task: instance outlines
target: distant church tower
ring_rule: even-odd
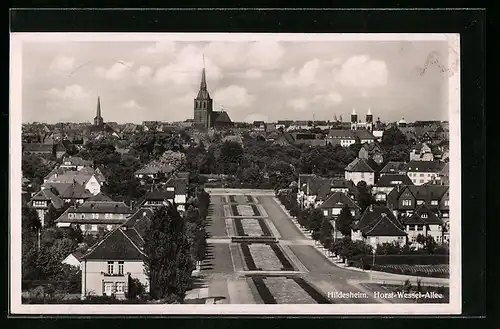
[[[194,126],[201,128],[210,128],[213,124],[211,121],[212,117],[213,107],[213,101],[211,98],[207,89],[206,76],[205,69],[205,65],[203,65],[201,81],[200,88],[197,96],[194,100]]]
[[[353,109],[353,111],[351,115],[351,130],[357,130],[358,126],[358,117],[355,111],[355,109]]]
[[[96,116],[94,119],[94,126],[102,127],[104,124],[103,117],[102,119],[101,113],[100,98],[98,95],[97,102],[97,111]]]
[[[371,112],[371,109],[369,108],[367,113],[366,116],[366,129],[371,132],[373,131],[373,116]]]

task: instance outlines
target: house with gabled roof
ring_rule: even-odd
[[[414,213],[411,216],[404,218],[403,224],[408,235],[409,241],[413,244],[417,245],[417,236],[421,234],[421,235],[426,236],[432,236],[437,243],[442,243],[444,235],[444,223],[442,219],[438,217],[434,211],[424,204],[422,204],[416,208]]]
[[[358,137],[352,130],[344,129],[330,129],[326,139],[326,143],[328,144],[335,145],[339,145],[343,147],[348,147],[353,144],[360,141]]]
[[[431,149],[427,144],[423,143],[419,143],[417,144],[411,148],[410,153],[410,161],[434,161],[434,157],[433,153]]]
[[[407,234],[403,225],[395,216],[390,209],[384,206],[380,206],[370,205],[363,213],[359,221],[354,223],[351,232],[351,239],[354,241],[361,240],[375,248],[379,245],[385,243],[396,243],[403,247],[407,241]]]
[[[375,171],[365,160],[360,158],[356,158],[350,163],[346,166],[345,171],[345,179],[353,181],[354,185],[361,181],[365,181],[369,185],[373,185],[375,182]]]
[[[367,160],[371,159],[377,163],[378,165],[382,164],[383,160],[383,150],[381,146],[376,142],[371,142],[373,143],[364,143],[358,153],[358,157],[363,159],[367,161]]]
[[[87,201],[78,207],[74,206],[69,207],[55,222],[58,227],[62,227],[79,226],[83,234],[97,234],[100,228],[110,231],[119,225],[123,224],[133,212],[133,210],[123,202],[105,201]]]
[[[82,299],[89,295],[106,296],[114,295],[117,299],[124,299],[128,290],[129,283],[132,278],[138,279],[145,287],[147,293],[149,290],[149,281],[144,271],[144,259],[146,256],[143,251],[144,243],[144,236],[154,214],[154,210],[148,207],[141,207],[128,218],[129,219],[105,235],[103,239],[90,248],[82,257],[81,267],[82,273]]]
[[[84,254],[79,251],[75,251],[67,256],[62,262],[64,264],[70,265],[71,266],[80,268],[82,257],[83,255]]]
[[[405,169],[409,177],[412,181],[414,185],[422,185],[434,180],[440,180],[439,174],[445,165],[445,163],[438,161],[411,161],[406,164]]]
[[[372,192],[375,197],[376,201],[385,202],[389,193],[397,186],[405,185],[403,186],[413,185],[412,181],[411,181],[407,175],[403,174],[387,174],[382,176],[378,179],[376,184],[372,188]]]
[[[96,194],[87,199],[89,201],[115,201],[108,196],[102,192],[101,192],[97,194]]]
[[[134,172],[135,177],[143,182],[146,178],[153,179],[158,179],[160,176],[169,174],[173,172],[174,168],[170,165],[166,165],[154,162],[151,162],[142,168]]]
[[[64,169],[78,171],[82,169],[87,166],[92,166],[92,161],[86,160],[80,157],[67,157],[62,160],[62,164],[58,167]]]
[[[441,218],[446,220],[449,216],[449,186],[437,185],[405,186],[398,185],[387,195],[387,205],[394,213],[400,217],[410,216],[420,205],[425,204],[428,208],[432,210]]]
[[[321,202],[318,206],[323,212],[324,216],[328,218],[332,218],[334,219],[338,217],[343,207],[346,206],[350,209],[351,215],[355,218],[359,216],[360,207],[356,204],[354,200],[346,194],[342,192],[334,192],[327,197],[326,200]]]
[[[379,172],[380,177],[387,174],[406,174],[406,164],[403,162],[389,161],[383,166]]]
[[[29,201],[28,205],[36,210],[42,226],[46,223],[44,222],[45,216],[49,209],[51,205],[56,209],[61,209],[64,205],[64,200],[62,199],[52,191],[49,189],[42,189],[34,195],[32,199]]]

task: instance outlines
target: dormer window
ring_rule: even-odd
[[[444,203],[444,204],[447,208],[449,205],[449,200],[445,200]]]
[[[421,213],[421,218],[428,218],[428,214],[427,213],[423,213],[422,215]]]
[[[422,200],[417,200],[417,205],[420,205],[424,203],[424,201]]]
[[[403,200],[402,203],[403,206],[411,206],[411,200],[407,199],[405,200]]]
[[[435,205],[433,206],[438,205],[438,201],[436,200],[432,200],[431,203],[431,205]]]

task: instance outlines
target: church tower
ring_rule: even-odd
[[[373,116],[371,112],[371,109],[369,108],[367,113],[366,116],[366,129],[371,132],[373,131]]]
[[[94,119],[94,126],[102,127],[104,124],[103,117],[102,119],[101,113],[100,98],[98,95],[97,101],[97,105],[96,116]]]
[[[213,101],[211,98],[207,89],[206,76],[205,69],[205,65],[203,65],[200,87],[197,97],[194,100],[194,123],[196,127],[209,129],[212,125],[211,118],[212,118],[213,106]]]
[[[358,118],[354,108],[353,111],[351,115],[351,130],[357,130],[358,126]]]

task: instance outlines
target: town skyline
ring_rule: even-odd
[[[431,120],[448,121],[448,75],[442,72],[438,65],[425,65],[429,53],[438,54],[440,63],[446,63],[447,43],[443,41],[321,42],[234,42],[230,43],[212,42],[116,42],[112,43],[86,42],[64,43],[65,47],[56,47],[49,43],[25,43],[23,51],[23,123],[40,122],[51,124],[62,122],[91,122],[96,112],[97,96],[101,99],[102,115],[105,121],[121,123],[151,121],[176,122],[192,118],[193,101],[199,88],[202,67],[206,68],[208,90],[214,101],[214,110],[224,108],[235,122],[294,120],[334,121],[335,115],[348,122],[353,108],[362,120],[370,108],[375,120],[380,117],[382,122],[394,122],[404,117],[406,121]],[[38,67],[44,63],[49,63],[48,68],[40,73]]]

